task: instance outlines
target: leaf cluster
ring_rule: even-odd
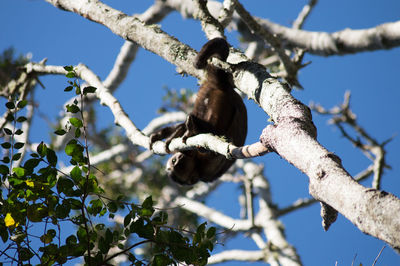
[[[83,115],[83,95],[97,91],[95,87],[86,87],[82,90],[73,67],[65,67],[68,77],[73,79],[64,91],[74,91],[81,101],[76,100],[66,107],[67,112],[77,115],[69,119],[68,125],[55,131],[58,136],[73,132],[73,137],[66,145],[62,153],[70,158],[71,170],[64,172],[58,168],[58,155],[54,150],[43,142],[38,145],[35,151],[30,153],[29,158],[15,166],[15,162],[22,159],[20,150],[25,148],[26,143],[16,142],[14,137],[23,133],[19,126],[27,120],[24,116],[18,116],[18,112],[26,106],[27,101],[10,101],[5,104],[9,114],[6,119],[13,127],[4,127],[3,131],[10,141],[5,141],[1,143],[5,155],[0,162],[0,171],[2,186],[0,193],[0,238],[6,244],[4,249],[0,250],[0,258],[12,263],[30,265],[35,262],[41,265],[63,264],[74,258],[83,258],[87,265],[107,265],[116,257],[125,254],[132,264],[139,265],[145,264],[162,265],[183,263],[197,265],[205,265],[215,243],[215,227],[206,230],[206,224],[201,224],[194,233],[167,227],[168,215],[165,211],[155,212],[153,199],[150,195],[140,205],[122,201],[127,197],[123,196],[112,199],[105,196],[104,190],[100,187],[91,167],[86,136],[85,121]],[[152,256],[148,261],[134,255],[134,248],[151,242]],[[128,210],[124,218],[123,228],[111,228],[105,217],[112,219]],[[74,229],[68,231],[67,236],[63,237],[60,231],[67,226]],[[138,240],[134,244],[129,244],[132,235]],[[83,134],[85,142],[80,141]]]

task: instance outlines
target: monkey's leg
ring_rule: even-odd
[[[187,131],[183,134],[182,138],[184,143],[186,143],[187,138],[203,133],[214,133],[214,129],[211,125],[211,124],[193,115],[189,115],[185,123]]]

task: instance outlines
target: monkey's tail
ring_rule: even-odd
[[[226,40],[222,38],[214,38],[206,43],[202,48],[198,54],[194,62],[194,64],[195,68],[200,69],[204,69],[207,65],[207,60],[211,57],[215,57],[225,62],[229,54],[229,46]]]

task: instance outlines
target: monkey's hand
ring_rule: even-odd
[[[163,139],[166,139],[165,144],[166,142],[166,146],[165,148],[167,153],[171,153],[169,149],[169,145],[173,138],[181,137],[184,133],[186,129],[185,123],[182,123],[175,126],[172,126],[166,127],[150,135],[150,146],[149,144],[150,149],[152,149],[155,142]]]

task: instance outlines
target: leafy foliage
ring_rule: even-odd
[[[113,199],[106,197],[103,189],[99,186],[97,178],[92,172],[86,136],[86,124],[83,113],[84,94],[95,93],[96,88],[90,86],[81,89],[77,75],[72,66],[68,66],[66,76],[73,79],[65,91],[74,91],[78,99],[66,107],[67,112],[73,114],[65,128],[59,128],[54,133],[61,136],[70,132],[74,133],[72,139],[67,142],[64,152],[70,159],[71,167],[69,172],[63,172],[57,167],[58,157],[55,151],[42,141],[25,162],[15,166],[15,162],[21,158],[20,150],[25,147],[25,143],[15,142],[15,135],[24,133],[17,127],[27,119],[22,116],[18,116],[18,112],[26,106],[26,101],[10,101],[5,104],[10,115],[6,116],[11,127],[4,127],[3,132],[12,141],[3,141],[1,145],[6,154],[1,161],[0,168],[2,187],[0,194],[0,234],[2,241],[6,244],[0,252],[0,257],[17,264],[30,264],[34,262],[44,265],[62,264],[74,258],[83,258],[87,265],[105,265],[118,256],[125,255],[135,265],[149,264],[160,265],[177,264],[181,262],[196,265],[205,265],[215,243],[215,227],[206,230],[206,223],[201,224],[195,232],[177,230],[166,225],[168,221],[168,214],[163,211],[155,211],[153,198],[149,195],[140,205],[123,201],[123,195]],[[151,243],[151,258],[147,261],[134,255],[133,248]],[[103,221],[106,217],[112,219],[124,212],[123,228],[111,228]],[[61,235],[61,229],[66,223],[73,224],[75,229],[63,239]],[[131,245],[128,241],[132,235],[137,241]]]

